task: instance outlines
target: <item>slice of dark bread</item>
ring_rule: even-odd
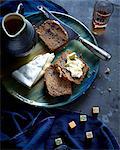
[[[47,89],[49,94],[54,97],[67,95],[71,95],[72,93],[72,89],[71,82],[67,80],[65,80],[61,78],[60,78],[58,73],[53,65],[52,65],[46,69],[44,77]]]
[[[41,38],[51,51],[59,50],[61,48],[68,42],[68,35],[64,28],[56,21],[52,20],[46,20],[43,24],[39,26],[37,30],[36,30],[39,35],[40,39]]]
[[[67,55],[68,55],[73,52],[69,51],[66,51],[68,52],[63,52],[61,56],[59,57],[55,63],[55,66],[58,72],[59,72],[59,76],[63,78],[64,76],[64,78],[69,80],[70,81],[75,83],[76,84],[80,84],[82,82],[86,75],[89,69],[88,65],[80,58],[79,58],[84,64],[84,66],[82,70],[83,70],[83,74],[80,78],[72,77],[70,72],[65,68],[65,65],[67,61]]]

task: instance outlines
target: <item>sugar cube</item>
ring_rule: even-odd
[[[87,120],[87,115],[80,115],[80,122],[86,122]]]
[[[92,113],[95,114],[99,114],[100,110],[101,109],[97,106],[94,106],[92,109]]]
[[[88,139],[92,139],[93,138],[93,134],[92,131],[88,131],[90,132],[86,132],[86,138]]]
[[[55,143],[57,146],[62,144],[63,143],[61,138],[56,138],[55,141]]]
[[[74,121],[70,121],[72,122],[69,122],[69,127],[72,129],[76,127],[76,123]]]

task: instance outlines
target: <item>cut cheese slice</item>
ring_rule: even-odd
[[[31,61],[27,64],[21,67],[17,70],[15,70],[12,74],[13,77],[18,81],[29,87],[29,88],[33,86],[31,85],[34,85],[44,74],[47,67],[49,67],[55,56],[54,53],[47,53],[43,55],[39,55],[36,57]]]

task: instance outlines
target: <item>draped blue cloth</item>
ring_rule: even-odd
[[[43,109],[34,117],[33,117],[32,113],[24,112],[22,112],[22,116],[20,113],[10,112],[4,112],[4,117],[8,118],[7,119],[5,123],[4,121],[4,125],[6,124],[10,129],[12,133],[11,135],[10,132],[6,131],[5,132],[1,134],[1,139],[9,148],[14,149],[14,148],[26,150],[54,150],[56,149],[61,150],[65,149],[66,150],[71,150],[75,149],[82,150],[86,149],[97,150],[105,149],[114,150],[119,150],[119,146],[115,138],[110,130],[99,120],[95,117],[89,116],[87,116],[87,122],[83,123],[80,123],[80,114],[75,112],[71,112],[55,109],[54,110],[54,114],[51,109],[49,112]],[[94,136],[92,140],[90,142],[86,140],[85,135],[86,131],[92,131]],[[74,120],[77,126],[72,130],[69,129],[68,124],[68,123],[72,121]],[[56,147],[55,144],[55,139],[60,137],[61,138],[63,142],[60,146]],[[9,135],[4,133],[6,132],[10,134]],[[9,123],[11,122],[12,124]],[[14,135],[13,133],[14,130]]]
[[[1,10],[0,23],[4,15],[9,14],[7,13],[15,12],[19,3],[23,3],[24,7],[24,16],[26,16],[39,12],[38,8],[37,10],[37,6],[38,6],[42,5],[46,7],[50,10],[52,11],[56,11],[66,13],[68,12],[60,6],[56,4],[49,0],[5,0],[5,1],[0,3],[0,12]]]
[[[64,110],[56,109],[50,110],[37,108],[23,103],[18,102],[18,101],[8,94],[6,95],[5,89],[2,87],[1,96],[2,102],[1,125],[0,140],[2,144],[2,149],[12,149],[35,150],[55,150],[53,149],[59,150],[86,149],[90,149],[94,150],[101,149],[120,149],[120,148],[115,138],[109,129],[100,121],[97,118],[88,116],[88,121],[85,123],[80,123],[79,118],[79,113],[63,111]],[[17,5],[21,2],[23,3],[25,12],[24,15],[26,16],[37,12],[38,11],[36,7],[40,5],[44,5],[46,7],[50,10],[58,11],[60,12],[67,13],[63,8],[52,2],[48,0],[20,0],[14,1],[6,0],[0,4],[1,13],[0,18],[0,22],[5,14],[16,11]],[[86,141],[85,134],[86,131],[93,131],[93,135],[94,137],[91,142]],[[68,127],[68,123],[73,120],[76,122],[77,126],[73,131],[70,131]],[[55,146],[55,138],[61,137],[63,143],[59,146]]]

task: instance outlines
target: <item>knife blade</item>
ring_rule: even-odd
[[[111,59],[111,55],[107,52],[101,48],[95,45],[89,41],[81,37],[76,31],[66,24],[59,19],[50,12],[46,7],[42,6],[38,6],[37,8],[49,19],[57,21],[66,31],[68,33],[68,37],[69,37],[68,41],[74,40],[78,40],[79,41],[92,52],[98,57],[103,60],[109,60]]]

